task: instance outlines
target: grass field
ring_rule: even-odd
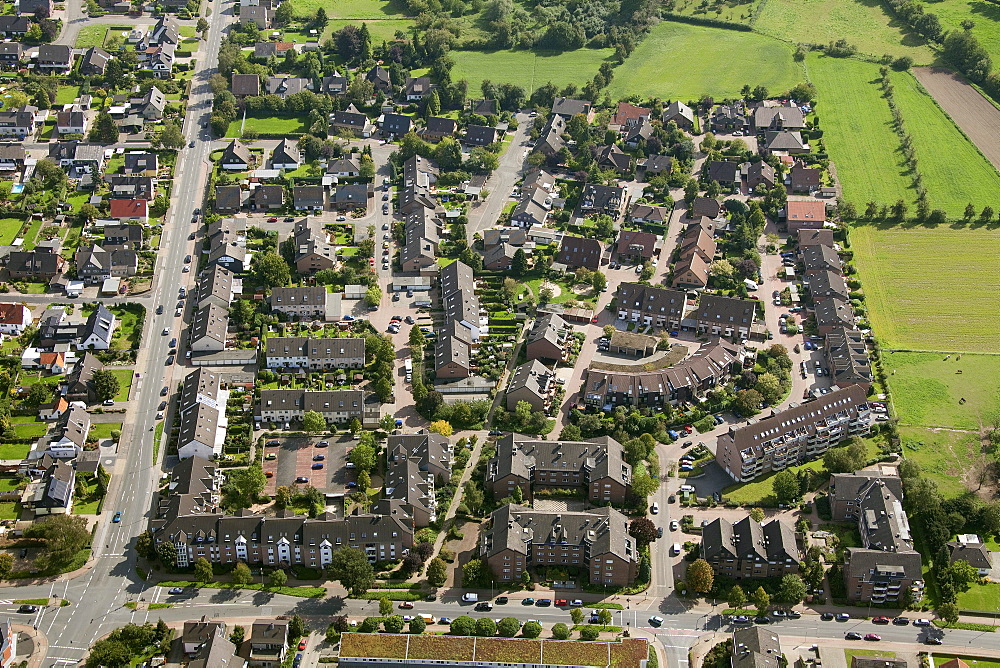
[[[899,141],[891,126],[892,118],[877,82],[879,74],[877,65],[850,59],[839,59],[813,53],[805,60],[810,79],[818,88],[820,100],[816,110],[825,133],[823,139],[832,160],[836,163],[837,173],[843,186],[844,196],[862,211],[867,201],[891,204],[902,198],[912,207],[915,200],[912,180],[903,164]]]
[[[977,212],[990,203],[1000,186],[1000,175],[925,91],[910,73],[899,73],[892,76],[895,87],[895,98],[904,118],[905,126],[913,139],[920,170],[931,206],[945,210],[951,218],[960,218],[969,201],[976,205]]]
[[[885,650],[875,650],[864,648],[850,648],[848,649],[844,649],[845,658],[848,666],[852,665],[852,660],[854,656],[864,657],[868,656],[873,657],[879,657],[892,658],[896,656],[896,652]]]
[[[719,98],[738,96],[744,85],[763,85],[775,96],[806,79],[800,65],[794,62],[790,45],[762,35],[663,21],[654,27],[625,62],[615,69],[615,76],[607,91],[612,100],[632,95],[670,99],[692,100],[706,94]]]
[[[64,84],[59,86],[56,95],[55,104],[59,105],[70,104],[79,96],[80,87],[78,86]]]
[[[134,372],[129,369],[112,369],[112,373],[118,378],[120,385],[119,393],[114,398],[115,401],[127,401]]]
[[[739,0],[713,0],[708,6],[700,0],[675,0],[671,9],[671,13],[687,16],[703,17],[743,24],[749,23],[750,19],[762,0],[751,0],[743,2]]]
[[[884,347],[929,350],[992,352],[1000,349],[1000,331],[995,326],[995,296],[1000,293],[1000,272],[985,249],[995,247],[997,232],[983,229],[926,228],[901,228],[879,229],[873,226],[859,226],[851,230],[852,246],[864,288],[873,329]],[[971,369],[963,369],[964,373],[976,373]]]
[[[946,355],[934,353],[887,353],[882,356],[897,413],[902,423],[911,425],[978,430],[981,423],[987,426],[1000,417],[1000,392],[995,381],[1000,373],[1000,356],[984,355],[952,355],[946,359]]]
[[[122,428],[122,423],[116,422],[112,422],[108,423],[97,423],[92,425],[91,430],[88,435],[91,439],[102,440],[111,438],[111,432],[116,430],[120,432]]]
[[[108,29],[108,25],[91,25],[89,26],[83,26],[79,31],[76,42],[75,48],[103,47]]]
[[[410,29],[414,26],[414,21],[406,19],[387,19],[383,20],[378,20],[366,21],[367,26],[373,42],[390,41],[395,39],[395,33],[400,30],[409,35]],[[327,35],[337,31],[348,25],[360,25],[361,22],[357,20],[331,20],[328,25],[325,34]]]
[[[98,493],[99,487],[96,480],[92,480],[85,483],[86,489],[85,494],[79,495],[74,494],[73,514],[81,515],[96,515],[101,502],[101,498]]]
[[[327,11],[330,18],[381,18],[395,15],[401,16],[406,14],[406,9],[403,3],[392,0],[386,2],[379,0],[344,0],[331,5],[331,4],[322,0],[293,0],[293,14],[297,16],[310,17],[314,16],[318,8],[322,7]]]
[[[930,64],[935,56],[924,39],[908,30],[904,23],[888,15],[878,0],[841,0],[837,2],[816,3],[809,0],[783,0],[765,4],[753,26],[755,31],[787,41],[825,44],[843,37],[856,46],[860,52],[876,55],[911,56],[917,64]]]
[[[0,460],[20,460],[26,457],[31,447],[31,443],[18,444],[0,443]]]
[[[20,519],[22,508],[21,504],[18,502],[6,502],[4,503],[0,503],[0,519]]]
[[[961,610],[1000,612],[1000,584],[996,583],[984,584],[973,583],[967,591],[957,591],[957,602]],[[986,665],[995,666],[1000,666],[999,662],[985,662],[981,661],[976,663],[967,662],[971,665],[982,666]]]
[[[978,437],[975,433],[946,430],[935,430],[919,427],[900,426],[900,434],[902,445],[902,455],[918,463],[924,476],[934,481],[942,494],[948,498],[956,497],[966,492],[968,488],[962,476],[967,469],[963,464],[971,461],[974,452],[978,451]],[[973,489],[978,485],[972,484]]]
[[[963,30],[961,25],[964,20],[972,20],[975,24],[972,31],[982,45],[991,56],[995,67],[1000,63],[1000,7],[981,0],[943,0],[930,3],[924,10],[933,13],[939,17],[943,30]]]
[[[584,49],[566,52],[529,51],[525,50],[484,52],[480,51],[452,51],[449,55],[456,62],[452,74],[453,80],[467,79],[471,95],[477,95],[483,79],[489,79],[495,83],[511,83],[522,87],[528,94],[550,81],[560,88],[572,83],[581,86],[591,80],[601,64],[613,55],[613,49]]]
[[[5,217],[0,219],[0,245],[10,245],[24,224],[24,220],[20,218],[11,218]]]
[[[304,134],[308,129],[303,118],[293,117],[294,118],[265,117],[257,118],[248,116],[244,127],[242,119],[235,120],[230,125],[226,136],[230,138],[240,137],[243,129],[253,129],[262,134]]]

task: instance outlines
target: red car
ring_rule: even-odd
[[[306,649],[307,643],[307,638],[302,638],[299,643],[298,646],[298,650],[301,651]]]
[[[591,320],[591,323],[594,324],[598,323],[598,316],[596,315],[594,315]]]
[[[873,624],[889,624],[891,620],[886,616],[877,616],[872,619]]]
[[[408,601],[405,601],[400,603],[398,607],[401,609],[411,609],[415,608],[413,603]]]
[[[567,606],[569,602],[565,599],[556,599],[554,603],[555,606]]]
[[[276,216],[272,216],[267,219],[267,222],[276,222],[278,221],[278,217]]]
[[[871,633],[864,635],[864,640],[867,641],[880,641],[881,637],[877,634]]]

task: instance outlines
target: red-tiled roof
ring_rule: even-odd
[[[113,199],[110,203],[110,215],[115,218],[128,217],[143,217],[147,216],[147,202],[144,200],[130,199]]]

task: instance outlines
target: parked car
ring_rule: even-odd
[[[499,596],[495,599],[495,603],[500,605],[504,605],[508,603],[510,599],[506,596]]]
[[[849,632],[845,634],[845,640],[862,640],[862,634],[855,632]]]
[[[552,600],[547,598],[538,599],[534,604],[538,607],[548,607],[552,605]]]
[[[869,641],[879,641],[881,640],[881,636],[877,634],[873,633],[869,633],[864,636],[864,640]]]
[[[909,625],[910,620],[906,617],[897,617],[892,620],[892,624],[899,626],[905,626]]]
[[[851,618],[849,613],[838,613],[836,616],[836,620],[840,622],[845,622],[849,620]]]
[[[889,617],[885,616],[877,616],[872,619],[872,623],[877,624],[890,624],[891,621]]]
[[[521,604],[527,606],[534,605],[536,600],[530,597],[525,597],[527,598],[522,599]]]
[[[307,483],[309,482],[309,478],[305,476],[297,476],[295,480],[296,483]]]

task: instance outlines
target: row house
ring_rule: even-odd
[[[618,319],[671,330],[679,329],[684,318],[687,299],[685,292],[634,282],[624,282],[619,285],[616,302]]]
[[[308,411],[319,412],[329,423],[344,424],[355,418],[364,422],[370,420],[370,410],[365,407],[366,397],[361,390],[314,391],[291,389],[262,390],[260,401],[256,408],[256,420],[278,423],[287,423],[293,420],[301,420],[303,414]],[[375,408],[376,416],[379,409]]]
[[[308,287],[280,287],[272,289],[270,297],[270,304],[272,312],[278,313],[294,319],[307,319],[330,320],[335,316],[340,317],[334,312],[332,301],[333,293],[328,293],[324,286],[310,286]]]
[[[556,314],[548,313],[536,318],[525,342],[526,358],[530,360],[543,360],[549,362],[559,362],[565,358],[569,340],[569,327],[563,318]]]
[[[514,411],[519,403],[523,401],[529,404],[534,411],[545,411],[549,410],[552,393],[555,386],[555,374],[539,361],[535,359],[518,366],[513,373],[505,395],[506,410]]]
[[[365,338],[319,338],[297,337],[269,337],[266,342],[265,357],[267,367],[273,369],[285,369],[294,368],[318,371],[333,369],[362,369],[365,362]]]
[[[745,300],[712,294],[703,293],[699,299],[698,307],[687,317],[694,321],[698,332],[712,336],[743,340],[749,338],[751,328],[755,320],[757,302],[752,300]]]

